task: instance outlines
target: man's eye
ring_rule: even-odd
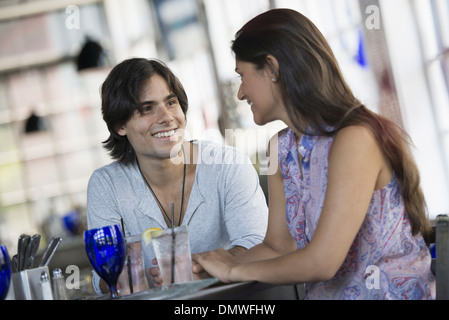
[[[140,111],[142,115],[143,114],[146,114],[150,112],[151,112],[152,108],[152,107],[148,105],[146,106],[141,107]]]

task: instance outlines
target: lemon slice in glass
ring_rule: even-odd
[[[152,238],[158,237],[163,234],[163,230],[160,228],[154,227],[156,228],[150,228],[144,231],[142,235],[142,239],[144,240],[145,245],[147,245],[151,242]]]

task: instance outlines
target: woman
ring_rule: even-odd
[[[194,258],[207,272],[225,282],[256,280],[276,284],[306,283],[307,299],[433,299],[435,290],[435,280],[430,270],[430,255],[423,237],[429,230],[424,197],[419,185],[419,173],[409,150],[407,135],[392,122],[370,111],[356,99],[343,78],[335,58],[326,40],[312,22],[296,11],[285,9],[274,9],[261,14],[244,25],[237,33],[232,49],[236,57],[236,71],[242,78],[237,98],[247,101],[253,113],[255,122],[260,125],[276,120],[283,120],[289,126],[270,140],[270,149],[277,144],[277,155],[271,154],[272,165],[278,165],[277,173],[269,176],[269,224],[264,242],[235,259],[222,250],[199,254]]]

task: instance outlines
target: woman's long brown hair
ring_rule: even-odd
[[[336,59],[325,38],[312,22],[300,13],[289,9],[273,9],[257,16],[244,25],[236,34],[232,47],[237,59],[253,63],[260,69],[266,67],[267,55],[273,55],[278,62],[279,68],[278,80],[285,105],[295,129],[300,132],[310,134],[310,130],[316,134],[332,136],[339,130],[350,125],[362,125],[371,129],[380,147],[390,162],[400,184],[406,212],[410,221],[413,235],[420,233],[426,237],[430,229],[425,199],[420,186],[420,178],[418,170],[410,150],[410,139],[406,132],[392,121],[371,111],[356,98],[344,79]]]

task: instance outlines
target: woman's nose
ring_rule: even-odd
[[[244,100],[245,98],[245,96],[242,89],[242,85],[240,85],[239,88],[237,95],[237,98],[240,100]]]

